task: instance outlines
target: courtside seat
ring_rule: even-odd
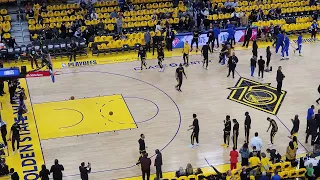
[[[181,176],[177,179],[180,180],[188,180],[188,177],[186,176]]]
[[[278,173],[281,179],[285,179],[289,178],[290,172],[288,171],[282,171]]]
[[[305,177],[306,169],[304,168],[300,169],[298,169],[297,172],[297,176],[295,176],[299,178],[300,176],[301,178],[304,177]]]
[[[290,170],[289,173],[289,177],[292,178],[296,178],[298,175],[297,170]]]
[[[198,180],[197,176],[195,175],[189,175],[188,178],[190,180]]]

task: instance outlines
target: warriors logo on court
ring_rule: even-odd
[[[282,90],[281,95],[278,96],[277,89],[274,87],[270,86],[271,83],[262,83],[258,82],[245,78],[241,77],[238,81],[234,87],[228,88],[228,89],[232,90],[229,96],[228,95],[228,99],[251,107],[265,112],[273,115],[277,114],[278,111],[287,92]]]

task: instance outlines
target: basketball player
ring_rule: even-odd
[[[228,115],[227,114],[226,119],[224,122],[224,130],[223,128],[224,134],[224,144],[220,145],[224,147],[229,147],[230,138],[231,124],[230,116]]]
[[[297,40],[297,48],[294,50],[294,54],[297,50],[299,52],[299,56],[303,56],[301,54],[302,44],[303,40],[302,39],[302,35],[300,32]]]
[[[233,127],[233,147],[237,149],[237,144],[239,132],[239,124],[236,119],[233,119],[234,126]]]
[[[208,67],[208,52],[210,51],[212,54],[212,51],[209,44],[209,40],[205,45],[204,44],[201,50],[201,54],[202,53],[204,59],[203,62],[203,69],[205,64],[206,64],[205,70],[206,69],[207,71]]]
[[[140,156],[137,163],[136,164],[136,165],[140,164],[140,159],[143,155],[144,154],[146,153],[146,147],[144,139],[145,139],[145,135],[143,134],[141,134],[140,137],[139,141],[138,139],[139,146],[139,150]]]
[[[274,139],[276,132],[277,134],[278,128],[277,124],[275,120],[268,117],[267,119],[270,123],[269,128],[268,126],[267,133],[272,125],[272,128],[270,134],[270,142],[271,143],[268,143],[273,145],[274,143]]]
[[[183,51],[182,50],[183,55],[184,65],[186,66],[190,65],[187,63],[189,62],[189,58],[190,46],[188,43],[188,42],[187,40],[184,44]]]
[[[164,59],[164,51],[161,43],[160,42],[157,49],[158,57],[158,64],[160,68],[159,72],[163,72],[164,70],[164,65],[163,67],[162,63]]]
[[[193,34],[193,38],[191,44],[191,50],[190,51],[194,50],[193,49],[193,44],[196,43],[196,49],[197,47],[196,51],[197,53],[199,48],[198,47],[199,38],[200,34],[197,28],[194,28]]]
[[[249,114],[249,112],[245,112],[245,119],[244,123],[245,133],[245,142],[248,143],[249,143],[249,138],[251,126],[251,118]]]
[[[141,62],[141,70],[140,68],[141,72],[143,69],[143,65],[146,69],[147,68],[146,65],[147,65],[145,59],[146,61],[146,52],[143,46],[140,46],[138,53],[138,59],[140,56]]]
[[[193,114],[193,124],[188,127],[192,127],[191,128],[187,130],[193,130],[192,134],[191,135],[191,145],[188,146],[191,148],[193,148],[195,146],[199,146],[199,123],[197,117],[197,115],[195,114]],[[196,143],[194,146],[194,139],[196,139]]]
[[[289,50],[290,42],[289,38],[285,33],[284,36],[284,45],[282,49],[282,56],[281,60],[286,60],[284,59],[288,60],[289,58]],[[286,53],[286,57],[284,56]]]
[[[14,121],[16,122],[12,125],[11,129],[11,133],[10,137],[12,137],[11,142],[12,140],[12,145],[13,155],[15,152],[15,142],[17,142],[17,150],[19,150],[19,146],[20,136],[19,131],[21,131],[21,129],[17,121]],[[10,139],[9,140],[10,142]]]
[[[182,92],[181,89],[182,84],[183,80],[183,74],[187,80],[187,77],[185,73],[184,69],[181,63],[180,63],[179,67],[176,69],[176,73],[175,77],[176,75],[176,79],[178,82],[179,83],[175,86],[176,90],[180,91],[181,92]]]

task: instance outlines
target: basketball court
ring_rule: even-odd
[[[317,91],[320,81],[320,75],[318,55],[319,43],[303,44],[303,58],[293,54],[291,46],[290,60],[279,61],[281,55],[275,55],[273,48],[271,63],[273,71],[265,74],[264,80],[258,79],[256,71],[255,77],[250,77],[250,67],[251,49],[236,48],[236,54],[239,58],[235,78],[227,77],[227,66],[218,64],[218,53],[213,53],[210,57],[209,71],[202,68],[202,58],[199,53],[190,56],[191,65],[185,68],[188,79],[184,79],[181,92],[176,91],[175,69],[182,60],[182,56],[176,57],[172,55],[165,59],[166,68],[164,72],[158,72],[157,60],[147,60],[149,68],[139,73],[140,61],[121,63],[75,67],[64,67],[55,78],[55,83],[51,82],[50,77],[36,78],[30,78],[20,84],[28,90],[30,98],[26,104],[29,110],[28,121],[35,124],[34,130],[40,140],[41,148],[34,146],[38,165],[42,163],[41,155],[48,168],[56,158],[64,165],[66,179],[79,179],[79,172],[78,167],[81,162],[90,162],[92,166],[92,172],[89,179],[119,179],[140,176],[140,167],[135,165],[138,158],[138,140],[141,133],[145,134],[147,150],[150,156],[154,157],[154,149],[161,149],[163,156],[163,172],[176,171],[181,166],[185,168],[188,162],[195,168],[200,167],[208,167],[207,159],[210,164],[217,165],[229,163],[229,152],[232,146],[225,148],[220,146],[223,142],[223,121],[226,115],[230,115],[232,119],[237,119],[240,124],[240,132],[238,144],[239,149],[244,141],[244,112],[249,111],[252,121],[251,138],[256,131],[263,140],[263,152],[267,149],[270,141],[267,117],[275,119],[278,125],[279,130],[275,137],[275,147],[283,156],[290,140],[288,136],[292,126],[291,120],[297,113],[300,119],[299,146],[298,153],[301,154],[313,149],[310,145],[304,143],[307,110],[312,104],[316,105],[315,111],[320,108],[315,102],[319,95]],[[200,146],[193,148],[189,148],[191,131],[186,131],[192,123],[192,113],[198,114],[200,129]],[[276,96],[276,70],[280,64],[283,68],[285,76],[282,96]],[[266,44],[264,43],[258,53],[264,57]],[[75,96],[75,100],[69,100],[70,96]],[[150,172],[155,173],[155,168]]]

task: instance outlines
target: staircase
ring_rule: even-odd
[[[11,28],[10,32],[12,37],[15,37],[16,42],[19,46],[31,44],[30,39],[30,33],[28,29],[28,24],[25,18],[26,13],[25,15],[24,11],[21,15],[23,16],[23,19],[18,19],[17,14],[18,16],[18,13],[19,7],[15,6],[16,7],[8,7],[8,14],[10,15],[11,19]],[[23,9],[25,8],[21,7],[22,10],[25,10]]]

